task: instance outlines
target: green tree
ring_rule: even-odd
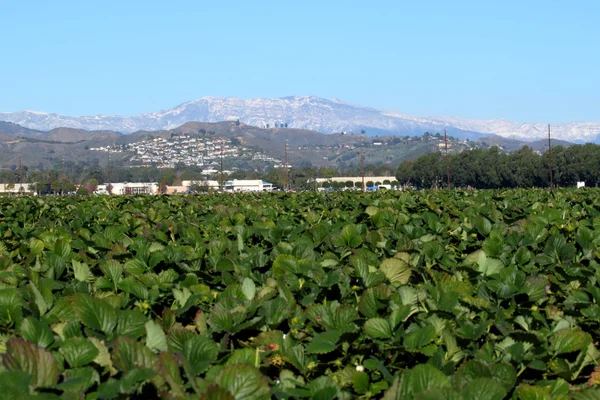
[[[161,193],[166,193],[166,187],[169,186],[173,185],[175,180],[177,179],[177,175],[174,169],[165,169],[160,175],[158,180],[159,186]]]

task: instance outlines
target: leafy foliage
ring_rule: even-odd
[[[600,282],[600,202],[597,191],[510,191],[458,192],[312,193],[179,196],[0,199],[0,389],[7,398],[48,397],[80,398],[323,399],[375,398],[394,399],[538,399],[597,398],[600,382]]]

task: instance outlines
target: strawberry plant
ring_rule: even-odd
[[[118,399],[122,398],[325,399],[377,398],[394,399],[592,399],[600,396],[600,263],[600,201],[596,190],[510,190],[455,192],[316,193],[74,198],[0,198],[0,388],[4,398]]]

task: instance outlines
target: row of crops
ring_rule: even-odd
[[[181,399],[343,399],[362,398],[450,400],[459,399],[600,399],[600,282],[600,191],[571,191],[513,190],[509,191],[261,194],[237,195],[0,199],[0,391],[2,399],[51,398],[80,399],[152,398]]]

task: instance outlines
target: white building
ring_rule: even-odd
[[[273,191],[273,184],[262,180],[241,180],[233,179],[235,180],[225,182],[225,190],[232,192],[254,192]]]
[[[0,194],[15,194],[15,195],[19,194],[28,195],[33,193],[33,184],[27,183],[0,183]]]
[[[159,184],[154,182],[150,183],[147,182],[143,183],[131,183],[127,182],[123,183],[116,182],[118,183],[110,183],[111,187],[111,194],[116,195],[125,195],[148,194],[159,194]],[[98,186],[95,192],[97,194],[108,194],[108,189],[106,184],[98,185]]]
[[[181,185],[188,188],[186,190],[190,190],[192,186],[196,185],[201,186],[206,186],[208,189],[213,190],[218,190],[219,188],[219,182],[215,180],[184,180]]]
[[[328,183],[339,182],[345,182],[350,181],[354,183],[362,183],[362,177],[343,177],[321,178],[316,178],[318,184],[324,182]],[[395,176],[365,176],[364,178],[365,184],[370,181],[374,183],[379,182],[381,185],[388,181],[388,184],[397,180]]]

